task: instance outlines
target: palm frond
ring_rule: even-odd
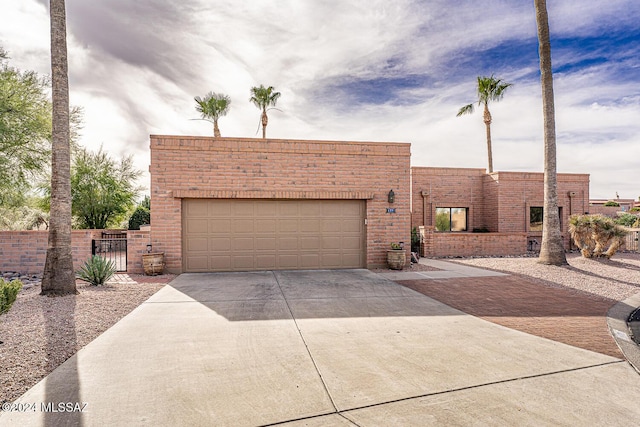
[[[474,112],[474,105],[472,104],[468,104],[461,108],[460,109],[457,114],[457,116],[461,116],[465,114],[470,114]]]

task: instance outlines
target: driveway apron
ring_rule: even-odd
[[[82,350],[20,398],[18,402],[38,404],[37,412],[1,414],[0,425],[127,425],[254,426],[280,424],[295,426],[347,426],[473,424],[571,425],[588,419],[590,425],[634,423],[640,415],[640,378],[624,361],[499,326],[466,314],[366,270],[337,270],[191,274],[180,276]],[[87,403],[83,412],[41,411],[41,402]]]

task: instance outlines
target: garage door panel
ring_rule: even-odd
[[[308,269],[313,268],[318,268],[318,266],[321,266],[321,258],[319,254],[315,253],[309,254],[305,253],[300,255],[299,260],[300,258],[300,268]]]
[[[314,250],[319,251],[321,248],[321,238],[318,236],[300,236],[300,250]]]
[[[260,255],[256,256],[256,268],[259,269],[272,269],[275,264],[276,266],[276,256],[275,254],[272,254],[268,255]]]
[[[340,253],[326,253],[322,255],[322,264],[324,268],[337,268],[341,266],[342,262],[342,257]]]
[[[186,223],[186,231],[189,233],[201,233],[206,234],[208,231],[208,222],[206,218],[195,218],[189,219]]]
[[[268,238],[256,238],[255,241],[256,249],[259,251],[275,251],[277,247],[277,243],[275,237],[270,237]]]
[[[345,220],[341,221],[341,231],[351,233],[360,233],[363,225],[360,221],[356,219],[357,220]]]
[[[251,201],[243,201],[239,200],[234,202],[231,209],[231,214],[236,217],[249,217],[253,218],[255,214],[254,211],[254,203]]]
[[[254,220],[250,219],[237,219],[233,220],[230,227],[233,233],[242,234],[254,234],[254,228],[255,224]]]
[[[232,239],[232,251],[250,251],[254,250],[254,239],[250,237],[249,238],[241,237],[236,238]]]
[[[278,216],[281,217],[296,217],[296,218],[300,216],[299,210],[299,206],[297,204],[293,203],[281,203],[278,207]]]
[[[208,230],[207,228],[208,233],[227,233],[231,227],[231,219],[209,219],[208,222]]]
[[[320,219],[310,218],[305,218],[300,220],[300,231],[304,233],[317,234],[321,232],[322,228],[322,222]]]
[[[208,255],[198,256],[192,255],[188,260],[188,268],[192,271],[196,271],[208,268]]]
[[[362,250],[362,242],[360,238],[356,237],[344,237],[342,238],[341,247],[345,250],[359,251]]]
[[[211,271],[334,268],[358,268],[364,266],[366,252],[364,218],[366,210],[364,200],[294,200],[184,199],[183,204],[183,254],[185,271]]]
[[[341,246],[341,239],[338,235],[333,237],[323,237],[322,240],[322,249],[339,249]]]
[[[190,216],[208,217],[208,211],[209,205],[207,200],[194,200],[193,203],[190,203],[188,208],[189,212],[188,212]]]
[[[255,226],[256,233],[275,233],[277,230],[277,219],[257,219]]]
[[[231,239],[225,236],[223,237],[213,237],[208,239],[208,248],[212,251],[229,251],[231,248]]]
[[[322,222],[322,227],[321,229],[322,233],[339,233],[341,230],[341,221],[340,221],[333,219],[323,219]]]
[[[201,252],[205,254],[208,252],[208,239],[206,238],[195,238],[188,241],[188,250],[191,252]]]
[[[252,256],[238,255],[234,255],[232,259],[233,268],[237,270],[250,270],[255,269],[254,262],[255,258]]]
[[[295,219],[287,218],[279,218],[277,225],[277,231],[281,233],[294,233],[299,231],[299,224],[298,219],[294,218]]]
[[[208,206],[207,215],[209,217],[230,217],[232,213],[231,209],[232,205],[229,204],[211,203],[207,200],[205,200]]]
[[[192,270],[193,271],[204,271],[227,270],[231,270],[232,268],[231,256],[227,254],[228,255],[210,256],[209,259],[209,265],[211,266]]]
[[[298,269],[298,260],[299,258],[297,254],[292,254],[288,255],[284,254],[280,254],[278,257],[278,269]]]

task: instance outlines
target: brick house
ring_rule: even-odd
[[[539,249],[542,233],[543,193],[543,173],[519,172],[496,172],[488,174],[483,169],[412,167],[412,227],[422,227],[425,240],[423,254],[427,256],[510,255],[522,254],[529,250]],[[569,215],[589,212],[589,174],[557,174],[558,200],[562,232],[566,248],[570,250],[570,238],[568,232]]]
[[[386,266],[386,253],[392,242],[410,242],[411,227],[420,228],[424,240],[422,250],[424,256],[515,255],[538,249],[542,234],[543,173],[497,172],[488,175],[484,169],[410,167],[410,143],[384,143],[166,136],[151,135],[151,242],[154,252],[164,252],[167,271],[188,272],[283,269],[373,268]],[[558,174],[559,207],[565,245],[569,250],[568,219],[571,214],[587,212],[589,207],[589,174]],[[388,197],[391,189],[395,196],[392,203]]]
[[[162,136],[151,135],[151,240],[153,251],[164,251],[167,270],[173,272],[332,268],[372,268],[386,265],[386,252],[392,242],[410,242],[410,143],[382,143]],[[390,189],[396,194],[393,203],[388,202]]]

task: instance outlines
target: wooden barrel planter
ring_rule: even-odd
[[[387,253],[387,259],[388,265],[390,269],[398,270],[402,270],[405,264],[406,260],[406,255],[404,250],[388,250]]]
[[[145,275],[151,276],[163,274],[163,270],[165,265],[164,260],[164,253],[147,253],[142,255],[143,262],[143,266]]]

